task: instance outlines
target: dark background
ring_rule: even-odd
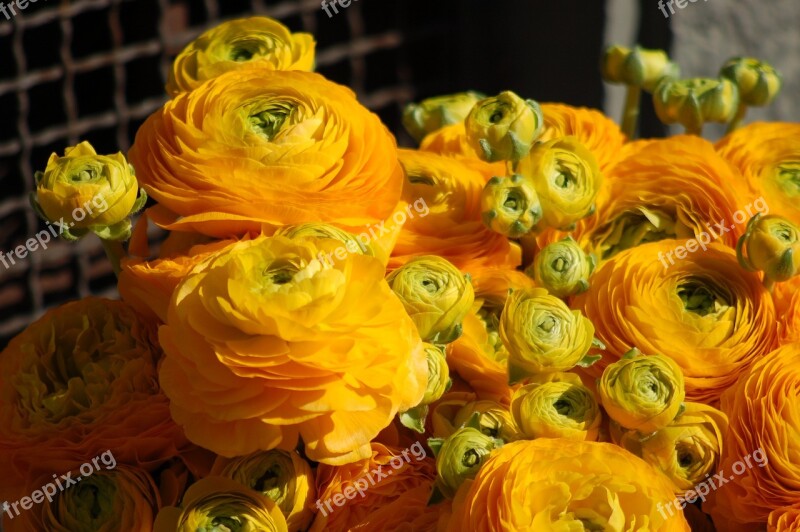
[[[378,113],[404,146],[412,143],[400,126],[400,112],[407,102],[434,95],[471,89],[493,94],[508,89],[542,102],[559,101],[573,105],[603,108],[603,85],[599,76],[599,54],[604,44],[605,2],[594,0],[358,0],[329,19],[317,1],[199,0],[39,0],[8,21],[0,13],[0,253],[12,250],[44,227],[27,204],[35,170],[43,170],[49,154],[88,139],[101,154],[128,150],[141,123],[166,100],[163,88],[171,60],[191,39],[222,20],[258,13],[278,18],[294,31],[312,32],[317,41],[318,72],[354,89],[363,103]],[[48,307],[91,294],[115,296],[115,279],[96,237],[90,236],[75,244],[56,242],[46,250],[38,250],[7,270],[0,263],[0,346]],[[656,9],[641,9],[648,17],[640,22],[639,42],[647,48],[668,48],[672,40],[668,23]],[[663,132],[645,101],[642,136],[661,136]]]

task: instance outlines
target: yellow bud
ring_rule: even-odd
[[[491,451],[502,446],[503,442],[484,434],[478,429],[471,426],[461,428],[444,440],[430,438],[429,443],[436,457],[437,480],[436,485],[446,497],[452,498],[460,485],[466,480],[474,478],[482,465],[490,455]]]
[[[50,156],[45,171],[36,173],[37,188],[31,199],[33,206],[42,218],[52,223],[59,222],[65,224],[70,229],[62,229],[62,236],[68,239],[80,238],[89,232],[95,232],[102,238],[109,240],[126,240],[130,235],[131,229],[130,216],[144,206],[146,195],[139,187],[132,166],[128,164],[122,153],[111,155],[98,155],[89,142],[84,142],[65,150],[64,156],[60,157],[54,153]]]
[[[782,86],[782,75],[769,64],[753,58],[738,57],[730,60],[723,66],[720,72],[720,76],[730,79],[737,85],[741,101],[748,106],[758,107],[768,105],[777,95],[780,91]]]
[[[471,402],[464,405],[456,414],[453,420],[454,426],[460,426],[465,425],[477,412],[480,416],[479,421],[479,430],[484,434],[491,437],[500,439],[505,442],[509,442],[518,438],[519,432],[517,427],[508,409],[496,402],[487,400],[480,400]]]
[[[422,339],[432,343],[450,343],[461,335],[463,319],[469,312],[474,301],[474,290],[468,277],[464,275],[448,261],[438,256],[430,256],[416,257],[387,276],[387,282],[404,305],[407,312],[414,322]]]
[[[559,242],[553,243],[546,246],[535,256],[533,264],[526,269],[527,274],[535,279],[537,285],[545,288],[552,294],[558,297],[567,297],[584,291],[589,288],[589,277],[594,267],[594,259],[585,253],[574,239],[568,237]]]
[[[524,100],[511,91],[505,91],[494,97],[484,99],[475,104],[466,119],[466,131],[468,142],[479,156],[485,161],[492,162],[504,160],[517,161],[527,155],[533,143],[540,135],[543,129],[544,120],[539,104],[532,100]]]
[[[594,328],[591,322],[577,310],[570,310],[565,303],[542,288],[529,288],[514,291],[508,296],[500,320],[500,336],[509,353],[509,367],[510,379],[513,383],[523,376],[540,373],[567,371],[583,361],[593,342]]]
[[[677,78],[680,74],[680,70],[677,64],[671,61],[665,51],[646,49],[637,46],[632,49],[616,45],[611,45],[604,52],[601,65],[602,75],[607,82],[614,83],[621,83],[626,85],[640,87],[650,92],[655,88],[659,81],[666,77]]]
[[[752,218],[748,224],[746,232],[739,240],[737,247],[737,254],[741,265],[750,271],[763,271],[770,282],[783,282],[800,273],[800,228],[789,220],[776,215],[769,215],[765,216],[758,214]]]
[[[672,359],[662,355],[645,356],[634,349],[618,361],[610,365],[605,369],[598,385],[598,390],[603,406],[610,417],[621,426],[647,435],[661,429],[670,424],[679,413],[685,396],[684,379],[681,369]]]
[[[660,82],[653,93],[653,99],[656,112],[660,120],[666,124],[680,123],[690,132],[699,134],[705,122],[729,122],[735,115],[738,109],[739,101],[738,89],[735,83],[727,79],[694,78],[681,80],[665,79]]]
[[[424,396],[420,404],[427,405],[437,401],[446,392],[450,385],[449,370],[443,346],[426,343],[425,348],[428,370],[428,382]]]
[[[596,198],[602,183],[602,176],[595,156],[575,137],[568,136],[535,145],[526,157],[520,161],[517,169],[519,173],[530,179],[538,195],[543,214],[542,224],[552,228],[565,229],[594,211]]]
[[[596,441],[602,419],[602,414],[597,400],[592,392],[582,382],[578,375],[570,373],[553,373],[538,376],[515,392],[512,398],[511,407],[515,422],[525,439],[533,439],[542,437],[553,438],[564,438],[585,441]]]
[[[511,238],[519,238],[532,230],[542,217],[542,211],[537,193],[530,180],[519,174],[508,177],[492,177],[484,187],[481,198],[481,204],[482,218],[486,226],[496,232]]]
[[[405,128],[413,138],[419,142],[427,135],[445,126],[464,121],[476,103],[486,97],[482,93],[471,91],[456,94],[439,96],[426,99],[419,103],[412,103],[407,105],[403,113],[402,122]]]

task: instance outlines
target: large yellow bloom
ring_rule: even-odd
[[[387,230],[399,229],[388,268],[394,270],[415,256],[435,254],[448,260],[462,271],[477,275],[478,271],[490,267],[514,269],[521,263],[520,248],[504,237],[488,229],[481,220],[480,197],[486,178],[463,160],[422,151],[400,150],[399,157],[406,176],[402,205],[384,224]]]
[[[286,521],[278,506],[269,498],[235,481],[222,477],[207,477],[192,485],[183,497],[182,507],[165,507],[159,513],[152,528],[153,532],[195,532],[201,530],[233,530],[269,532],[288,532]]]
[[[228,71],[254,67],[278,70],[297,70],[308,71],[313,70],[315,57],[315,42],[311,34],[303,33],[291,33],[288,28],[276,20],[265,17],[252,17],[228,21],[208,30],[186,46],[176,58],[170,71],[166,89],[170,96],[195,89],[206,80],[214,78]]]
[[[607,347],[602,360],[589,369],[595,376],[635,346],[647,353],[660,353],[673,359],[684,372],[687,400],[712,404],[754,362],[773,348],[777,335],[777,322],[773,302],[757,275],[743,270],[737,262],[734,250],[714,243],[704,251],[700,249],[672,265],[665,259],[666,254],[673,253],[678,246],[686,246],[686,241],[662,240],[624,251],[604,263],[593,275],[590,290],[573,298],[573,306],[582,310],[596,327],[598,337]]]
[[[168,400],[160,391],[157,379],[157,365],[162,355],[157,343],[155,325],[143,319],[123,302],[90,297],[51,310],[13,339],[0,356],[0,464],[4,477],[0,490],[0,499],[16,500],[32,491],[30,484],[40,476],[73,470],[89,459],[111,449],[117,461],[153,470],[168,460],[192,449],[179,427],[171,420]]]
[[[150,116],[140,129],[129,156],[145,189],[162,205],[183,217],[168,228],[194,229],[212,236],[233,236],[283,225],[315,221],[335,222],[353,227],[382,221],[390,215],[400,199],[403,182],[394,139],[378,118],[357,102],[353,92],[314,73],[277,71],[260,68],[230,71],[188,93],[181,94]]]
[[[677,136],[664,140],[653,141],[631,150],[608,174],[607,201],[601,202],[598,213],[577,237],[584,247],[595,253],[601,260],[610,258],[621,251],[644,243],[666,239],[695,237],[707,243],[718,239],[731,247],[735,247],[737,239],[745,230],[747,220],[765,206],[755,197],[745,201],[734,192],[733,183],[741,178],[738,172],[717,155],[708,141],[692,136]]]
[[[229,459],[219,457],[212,468],[211,475],[229,478],[262,494],[274,501],[286,519],[289,532],[306,531],[313,517],[311,506],[315,497],[315,486],[314,475],[309,464],[295,452],[277,450],[263,451],[246,456]]]
[[[472,483],[464,483],[456,498],[447,531],[499,532],[508,530],[537,532],[547,530],[560,531],[601,530],[652,532],[678,532],[691,530],[681,513],[670,514],[658,512],[658,503],[669,503],[674,498],[670,481],[642,460],[614,444],[543,438],[538,440],[512,442],[493,452]]]
[[[166,356],[160,369],[161,384],[171,400],[172,416],[184,427],[190,439],[226,457],[279,447],[291,451],[302,437],[307,457],[330,463],[344,463],[369,454],[369,442],[400,412],[419,404],[427,384],[427,362],[416,327],[383,278],[384,268],[377,258],[351,253],[343,261],[329,262],[318,258],[338,245],[338,241],[304,239],[295,241],[282,237],[260,237],[254,240],[236,243],[204,260],[178,286],[168,312],[167,325],[159,329]]]
[[[763,357],[722,396],[720,409],[728,415],[729,423],[720,468],[726,475],[735,477],[712,493],[709,499],[709,510],[715,521],[730,521],[729,531],[753,530],[766,524],[771,512],[786,507],[797,507],[800,497],[800,440],[797,436],[800,432],[800,344],[796,343],[784,346]]]
[[[770,213],[784,216],[796,224],[800,224],[800,124],[775,122],[757,122],[741,128],[721,139],[716,146],[720,155],[729,161],[741,172],[743,179],[739,179],[734,183],[744,196],[751,198],[764,197],[770,209]]]
[[[668,425],[654,434],[643,437],[634,431],[624,432],[617,443],[645,460],[668,476],[675,486],[676,496],[680,496],[706,480],[708,476],[716,474],[723,447],[723,437],[727,428],[728,420],[724,413],[712,407],[699,403],[687,402],[683,412]]]

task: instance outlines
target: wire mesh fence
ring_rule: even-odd
[[[266,2],[262,0],[81,0],[57,2],[41,0],[6,20],[0,15],[0,214],[0,254],[12,251],[45,227],[28,205],[36,170],[43,169],[50,154],[87,139],[101,154],[128,150],[142,121],[166,101],[163,87],[172,58],[192,39],[221,20],[249,14],[262,14],[279,19],[293,30],[313,33],[317,41],[317,71],[356,90],[362,103],[376,111],[392,130],[398,131],[399,108],[414,96],[407,60],[441,30],[432,22],[425,28],[414,23],[412,31],[401,31],[412,5],[384,0],[354,2],[330,19],[316,0]],[[7,266],[0,264],[0,347],[48,307],[91,294],[115,296],[115,278],[98,240],[90,236],[74,244],[59,240],[23,259],[5,254]]]

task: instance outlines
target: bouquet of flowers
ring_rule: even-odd
[[[790,531],[800,527],[800,124],[742,122],[748,107],[768,104],[780,90],[780,73],[752,58],[733,58],[714,79],[681,79],[678,67],[661,51],[612,46],[603,53],[603,77],[628,87],[622,128],[598,111],[530,100],[509,91],[490,97],[470,91],[409,104],[402,120],[420,148],[399,150],[393,135],[349,90],[313,72],[315,41],[266,17],[227,21],[197,38],[175,60],[166,89],[171,99],[143,124],[128,155],[100,155],[86,142],[52,155],[37,180],[32,206],[68,240],[94,233],[102,240],[118,276],[121,301],[90,297],[51,310],[12,340],[0,356],[0,502],[6,530],[81,531],[278,531],[421,530]],[[687,133],[664,139],[634,139],[641,93],[651,93],[661,120],[684,125]],[[729,132],[715,145],[700,136],[705,122],[728,122]],[[168,234],[157,250],[150,249],[147,230],[156,226]]]

